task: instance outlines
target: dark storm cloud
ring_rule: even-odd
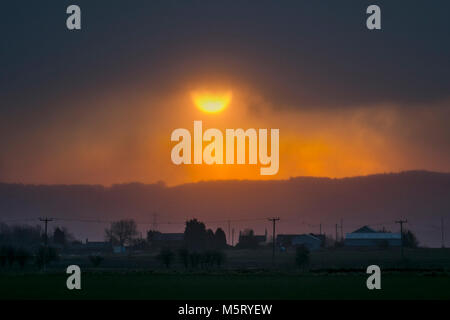
[[[57,1],[8,1],[3,1],[0,13],[0,181],[48,182],[53,181],[72,183],[77,181],[103,183],[141,179],[147,161],[156,159],[147,152],[147,136],[142,137],[141,132],[151,132],[146,123],[158,124],[156,118],[180,95],[193,87],[223,84],[224,88],[242,89],[252,115],[257,111],[262,116],[267,106],[272,107],[265,116],[296,121],[295,133],[302,134],[310,122],[310,132],[340,133],[345,145],[352,146],[350,139],[361,134],[383,168],[394,170],[422,168],[448,171],[450,129],[447,124],[450,110],[450,26],[448,1],[312,1],[289,0],[215,1],[211,0]],[[378,4],[382,10],[382,31],[370,31],[365,28],[366,9],[369,4]],[[75,3],[82,8],[82,31],[66,30],[66,7]],[[159,179],[168,179],[165,171]],[[104,162],[111,162],[106,169]]]
[[[267,99],[280,105],[293,105],[329,107],[349,107],[359,105],[374,105],[385,102],[408,106],[421,105],[447,98],[450,91],[450,26],[448,1],[375,1],[382,9],[382,31],[368,31],[365,27],[365,8],[374,1],[134,1],[81,1],[75,1],[82,9],[82,32],[70,32],[65,29],[65,8],[73,1],[9,1],[2,5],[1,22],[2,49],[0,53],[1,68],[0,81],[1,114],[5,116],[8,112],[33,109],[38,115],[42,105],[49,107],[48,100],[57,101],[49,108],[65,108],[64,100],[76,96],[109,90],[126,85],[132,88],[168,92],[181,83],[195,80],[206,81],[212,77],[219,77],[231,83],[238,81],[253,88]]]

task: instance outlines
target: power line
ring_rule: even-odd
[[[117,221],[117,219],[111,220],[99,219],[67,218],[58,218],[52,217],[51,221],[90,223],[109,224]],[[445,245],[445,234],[443,217],[442,217],[439,226],[430,224],[414,224],[408,221],[408,224],[418,229],[428,228],[440,231],[442,244]],[[295,219],[284,219],[279,222],[285,223],[296,222],[302,225],[304,225],[312,229],[319,229],[319,233],[322,233],[324,228],[330,228],[334,225],[321,223],[316,224],[304,221],[305,220],[299,221]],[[267,218],[248,218],[246,219],[210,220],[202,221],[207,224],[222,224],[227,225],[228,223],[265,221]],[[36,221],[36,218],[24,218],[20,219],[11,219],[1,220],[0,222],[7,223],[27,222]],[[365,224],[372,227],[379,226],[391,225],[399,223],[398,221],[391,221],[393,220],[376,223]],[[157,221],[157,225],[184,225],[187,221],[171,221],[161,222]],[[141,225],[150,225],[155,226],[155,217],[153,217],[153,221],[143,221],[135,220],[136,224]],[[341,219],[341,236],[343,236],[343,222]],[[347,226],[360,226],[361,224],[347,224]],[[230,227],[228,230],[228,238],[230,238]],[[41,220],[45,218],[37,218]],[[337,228],[335,224],[333,228]],[[335,237],[338,239],[338,236]],[[337,231],[336,235],[338,235]]]

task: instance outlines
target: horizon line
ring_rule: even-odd
[[[120,182],[110,184],[92,183],[48,183],[50,184],[42,183],[7,182],[0,181],[0,185],[12,185],[35,186],[100,186],[106,188],[110,188],[115,186],[136,184],[145,185],[159,185],[167,188],[171,188],[194,184],[205,183],[228,182],[258,182],[262,183],[275,182],[285,182],[296,179],[308,178],[317,179],[340,180],[351,179],[384,175],[395,175],[411,173],[445,174],[450,174],[450,171],[437,171],[422,169],[411,169],[413,170],[408,170],[384,172],[341,177],[315,176],[294,176],[283,179],[231,179],[201,180],[190,182],[186,182],[172,185],[168,185],[165,181],[161,180],[147,183],[138,181]]]

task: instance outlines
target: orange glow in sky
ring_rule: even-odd
[[[0,162],[3,167],[1,181],[43,184],[110,184],[132,182],[154,183],[161,180],[171,185],[207,180],[250,179],[286,179],[297,176],[317,176],[340,177],[420,169],[443,171],[448,169],[448,160],[429,152],[423,152],[423,146],[414,142],[410,137],[411,119],[403,116],[402,110],[390,105],[373,107],[362,106],[357,108],[337,110],[314,109],[305,105],[295,105],[290,108],[283,108],[275,102],[263,99],[258,93],[239,84],[220,86],[214,83],[215,87],[196,91],[191,86],[166,93],[143,93],[139,95],[123,90],[79,98],[72,104],[88,106],[92,108],[68,108],[59,110],[31,135],[17,135],[8,150],[9,157]],[[171,162],[171,151],[174,145],[170,140],[171,132],[177,128],[186,128],[192,132],[194,120],[202,120],[204,130],[216,128],[223,132],[227,129],[279,129],[279,172],[272,176],[260,176],[260,165],[239,164],[177,166]],[[413,118],[420,119],[414,126],[421,128],[421,122],[436,119],[418,110]]]

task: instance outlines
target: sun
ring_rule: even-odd
[[[232,92],[230,91],[222,93],[213,92],[205,91],[198,91],[190,93],[194,104],[202,111],[208,113],[216,113],[224,110],[228,106],[231,101],[232,97]]]

